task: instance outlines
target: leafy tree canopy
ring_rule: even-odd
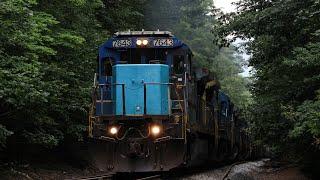
[[[0,111],[0,146],[4,147],[7,137],[11,137],[13,142],[21,142],[25,144],[37,145],[45,147],[53,147],[68,140],[81,140],[83,134],[86,129],[87,109],[90,98],[90,87],[95,68],[97,49],[102,42],[115,31],[130,28],[135,28],[141,26],[141,18],[142,0],[117,1],[101,0],[2,0],[0,4]]]
[[[297,154],[302,154],[304,157],[308,153],[312,154],[310,148],[319,153],[319,133],[320,129],[319,98],[318,94],[320,87],[320,65],[319,61],[320,53],[320,21],[319,17],[320,13],[320,0],[289,0],[285,1],[281,0],[264,1],[256,0],[242,0],[237,3],[238,9],[237,13],[225,14],[220,14],[220,22],[215,29],[222,38],[232,34],[236,38],[242,38],[248,41],[245,47],[252,56],[250,63],[256,70],[252,91],[255,103],[252,108],[253,117],[251,121],[253,134],[258,142],[265,143],[274,149],[284,155],[295,154],[293,159],[297,159]]]

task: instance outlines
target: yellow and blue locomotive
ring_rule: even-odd
[[[180,40],[167,31],[130,31],[117,33],[100,47],[98,58],[98,68],[94,78],[93,100],[89,118],[89,136],[93,142],[90,146],[91,158],[92,163],[102,171],[123,172],[137,172],[164,171],[183,166],[199,165],[206,162],[214,162],[235,159],[240,155],[247,154],[249,148],[247,135],[243,133],[234,107],[227,96],[219,90],[219,85],[213,74],[200,67],[193,61],[191,49]]]

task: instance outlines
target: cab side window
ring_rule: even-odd
[[[123,64],[128,64],[130,61],[130,55],[129,51],[122,51],[120,54],[120,62],[118,63]]]

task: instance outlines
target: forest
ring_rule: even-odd
[[[195,61],[215,73],[221,85],[221,89],[228,94],[239,109],[242,117],[248,124],[248,131],[254,143],[265,148],[271,157],[302,165],[315,174],[320,166],[320,20],[320,0],[241,0],[236,3],[237,11],[226,14],[216,8],[212,0],[33,0],[1,0],[0,5],[0,163],[25,161],[32,154],[44,153],[49,154],[58,149],[62,149],[69,144],[86,141],[88,112],[91,101],[91,89],[95,70],[98,47],[117,31],[136,30],[169,30],[192,48]],[[250,55],[249,63],[245,61],[234,44],[237,39],[243,40],[242,48]],[[252,76],[246,78],[241,74],[246,63],[253,68]]]

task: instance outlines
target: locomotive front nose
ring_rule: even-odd
[[[128,155],[129,157],[134,159],[142,156],[143,154],[142,148],[142,144],[141,144],[136,141],[133,141],[129,143],[129,150]]]

